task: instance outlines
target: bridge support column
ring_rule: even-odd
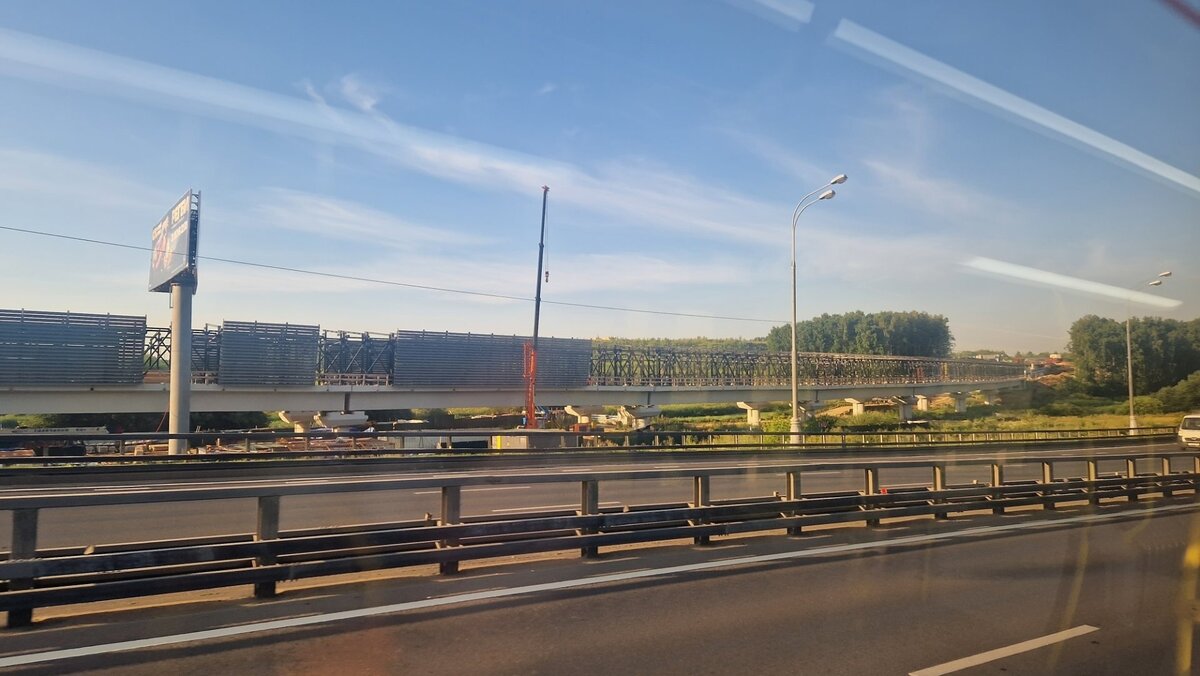
[[[311,428],[318,413],[315,411],[279,411],[278,416],[282,421],[293,425],[294,432],[299,433],[307,433]]]
[[[912,419],[913,415],[913,404],[908,397],[896,397],[895,399],[897,407],[898,418],[901,423]]]
[[[852,405],[852,415],[863,415],[865,412],[865,402],[860,400],[852,399],[846,399],[844,400]]]
[[[969,393],[965,392],[952,392],[951,396],[954,402],[955,412],[958,413],[963,413],[967,411],[967,405]]]
[[[597,406],[567,405],[564,409],[568,414],[574,416],[578,424],[591,424],[594,416],[604,413],[604,406]]]
[[[749,429],[754,430],[761,430],[761,412],[768,404],[768,402],[744,402],[740,401],[736,403],[738,407],[747,411],[747,424]]]
[[[661,410],[658,406],[651,405],[647,406],[620,406],[618,414],[621,420],[632,429],[641,429],[645,427],[661,414]]]
[[[924,412],[928,412],[930,409],[930,404],[929,397],[924,395],[915,395],[915,406],[917,411]]]

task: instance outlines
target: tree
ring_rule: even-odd
[[[866,313],[855,311],[839,315],[823,315],[797,323],[797,342],[799,351],[815,352],[937,357],[944,358],[949,356],[953,341],[947,319],[943,316],[914,311]],[[771,329],[765,340],[771,351],[790,351],[792,329],[787,324]]]
[[[1200,319],[1187,322],[1158,318],[1131,318],[1130,328],[1135,390],[1142,393],[1152,392],[1179,382],[1195,371],[1200,370]],[[1125,324],[1116,320],[1089,315],[1078,319],[1071,327],[1069,349],[1075,365],[1076,377],[1087,393],[1105,396],[1119,396],[1125,394],[1127,386],[1127,351]]]

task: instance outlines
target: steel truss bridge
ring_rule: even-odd
[[[522,403],[524,337],[402,330],[387,334],[322,330],[318,326],[228,321],[192,331],[193,411],[330,410],[473,406],[518,406]],[[145,318],[0,310],[0,412],[137,412],[165,410],[171,341],[170,329],[145,326]],[[644,405],[672,403],[781,401],[790,398],[790,354],[764,351],[717,351],[625,346],[603,341],[543,337],[539,351],[539,403],[550,406],[611,404]],[[913,396],[982,390],[992,392],[1020,386],[1025,375],[1022,365],[987,361],[813,353],[800,353],[797,365],[803,401]]]

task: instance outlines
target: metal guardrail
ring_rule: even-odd
[[[677,450],[710,451],[827,450],[833,449],[942,447],[996,444],[1049,444],[1072,441],[1130,441],[1175,438],[1175,427],[1148,427],[1063,430],[986,431],[945,432],[920,430],[879,432],[769,433],[764,432],[639,430],[612,432],[590,432],[465,429],[451,430],[298,433],[287,431],[242,432],[86,434],[0,434],[0,446],[11,448],[26,447],[45,450],[54,447],[72,451],[43,457],[0,451],[0,467],[24,464],[79,464],[148,462],[203,463],[237,459],[295,459],[307,457],[394,457],[398,455],[441,453],[493,453],[506,456],[526,450],[477,448],[477,442],[498,437],[549,436],[560,441],[556,447],[527,449],[540,454],[563,454],[600,451]],[[132,455],[131,451],[140,446],[163,444],[174,438],[188,439],[194,453],[183,456]],[[437,439],[438,448],[412,446],[411,439]],[[215,446],[219,453],[197,453],[200,446]],[[371,448],[372,444],[388,444],[388,448]]]
[[[808,526],[857,522],[876,525],[884,518],[949,515],[984,510],[996,513],[1024,505],[1050,509],[1067,502],[1134,501],[1150,493],[1170,497],[1181,489],[1197,497],[1200,457],[1195,451],[1128,455],[1024,457],[1018,459],[766,464],[726,467],[442,476],[378,479],[341,479],[301,483],[269,482],[247,485],[46,493],[0,497],[0,510],[11,511],[12,541],[8,560],[0,563],[0,610],[8,611],[8,627],[29,625],[35,608],[239,585],[253,585],[257,598],[274,597],[278,582],[405,566],[437,564],[443,574],[456,572],[461,561],[573,549],[588,557],[597,555],[599,547],[689,538],[700,545],[715,536],[775,530],[796,534]],[[251,497],[257,501],[257,526],[254,533],[232,533],[221,536],[53,549],[37,548],[39,513],[48,509],[202,501]],[[293,496],[432,488],[441,491],[440,516],[423,520],[288,531],[280,531],[281,498]],[[501,516],[463,516],[463,487],[573,483],[581,486],[579,509],[512,513]],[[689,478],[693,497],[686,503],[599,507],[602,482]],[[754,474],[781,476],[781,491],[769,496],[718,500],[711,493],[712,478]],[[805,473],[862,470],[864,486],[858,491],[803,494],[800,487]],[[887,490],[881,472],[916,468],[931,472],[928,486]],[[965,467],[988,467],[989,483],[952,484],[949,473]],[[1018,465],[1041,465],[1040,481],[1005,481],[1005,470]],[[1078,477],[1057,477],[1055,464],[1085,463],[1087,473]],[[1138,472],[1153,462],[1154,472]],[[1191,465],[1186,472],[1171,463]],[[1116,464],[1118,471],[1100,472]]]

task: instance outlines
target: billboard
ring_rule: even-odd
[[[173,284],[190,285],[194,293],[197,280],[196,265],[200,195],[189,190],[163,217],[152,230],[151,265],[148,289],[153,292],[169,292]]]

